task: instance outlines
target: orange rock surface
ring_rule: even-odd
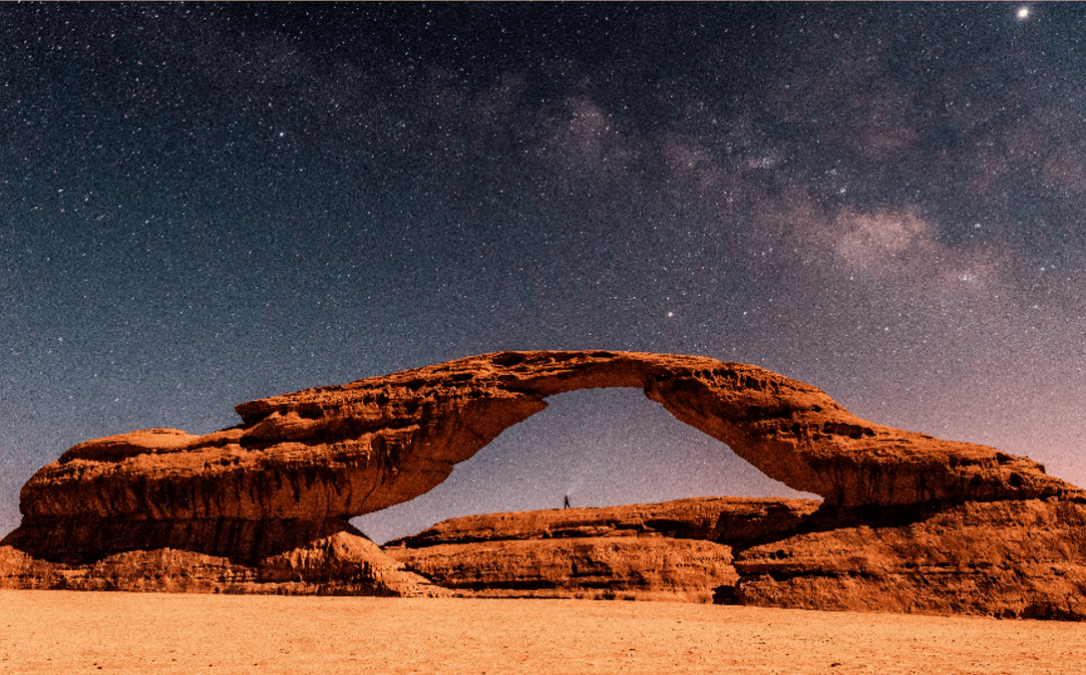
[[[37,472],[21,491],[22,528],[13,541],[42,557],[77,562],[131,548],[117,530],[137,531],[154,544],[252,561],[343,529],[347,519],[412,499],[444,481],[455,464],[469,458],[508,427],[545,408],[546,396],[592,387],[638,387],[680,419],[718,439],[768,475],[796,489],[821,495],[830,504],[846,507],[883,506],[1083,495],[1082,491],[1044,473],[1040,464],[983,446],[943,440],[871,423],[854,416],[817,388],[753,366],[699,357],[618,352],[542,352],[490,353],[338,386],[317,388],[241,404],[242,425],[199,437],[166,428],[141,431],[80,443]],[[110,522],[114,530],[101,537],[96,521]]]
[[[27,588],[93,587],[110,578],[136,589],[199,590],[233,584],[243,592],[437,593],[429,579],[462,592],[500,594],[525,590],[572,595],[590,590],[779,606],[972,612],[1082,619],[1085,491],[1046,474],[1041,464],[984,446],[935,438],[860,420],[818,389],[757,367],[690,356],[601,351],[565,352],[500,352],[237,405],[243,423],[202,437],[171,429],[150,429],[80,443],[35,474],[21,491],[22,525],[0,542],[0,586]],[[347,520],[425,494],[505,429],[546,408],[546,397],[574,389],[637,386],[681,420],[714,437],[765,473],[798,490],[819,494],[825,502],[702,499],[659,505],[474,517],[443,523],[382,553]],[[184,584],[151,570],[191,569]]]
[[[742,551],[733,562],[741,579],[736,588],[735,604],[790,608],[990,615],[1007,618],[1086,620],[1086,505],[1058,500],[1007,501],[959,504],[917,515],[906,522],[840,520],[808,525],[811,530]]]
[[[233,562],[227,558],[174,549],[133,550],[108,556],[93,563],[74,565],[51,563],[35,558],[11,546],[0,546],[0,588],[103,591],[318,595],[351,595],[409,597],[441,597],[449,594],[384,554],[377,545],[363,537],[342,532],[311,542],[307,545],[248,565]]]
[[[866,515],[819,506],[819,502],[705,498],[646,505],[492,514],[452,519],[385,547],[388,554],[406,567],[465,597],[593,597],[671,600],[799,609],[986,615],[1008,618],[1086,620],[1086,505],[1053,499],[962,503],[939,508]],[[753,529],[733,529],[731,524],[758,524]]]
[[[771,541],[789,533],[821,505],[819,501],[728,498],[696,498],[661,503],[597,508],[578,508],[469,516],[444,521],[417,535],[388,543],[386,553],[435,583],[469,597],[572,597],[674,600],[711,603],[721,587],[731,589],[739,579],[732,563],[732,545]]]
[[[461,544],[485,541],[631,536],[658,536],[682,539],[701,539],[729,545],[746,547],[766,541],[774,541],[791,532],[823,504],[816,500],[721,497],[700,497],[650,504],[641,504],[606,507],[573,508],[464,516],[443,521],[418,534],[389,542],[385,548],[423,548],[441,544]]]
[[[646,536],[613,536],[551,539],[497,540],[467,544],[442,544],[420,549],[388,549],[389,555],[434,583],[467,597],[551,597],[634,600],[669,600],[707,603],[713,601],[715,588],[732,587],[738,580],[729,548],[709,541]]]

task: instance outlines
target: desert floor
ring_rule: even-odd
[[[763,609],[669,603],[544,600],[403,599],[141,594],[44,591],[0,591],[0,673],[66,674],[85,673],[488,673],[653,673],[828,673],[1021,674],[1086,672],[1086,625],[1050,622]]]

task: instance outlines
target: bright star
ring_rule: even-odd
[[[1017,17],[1021,20],[1028,18],[1030,12],[1029,7],[1024,6],[1019,9],[1017,13]]]

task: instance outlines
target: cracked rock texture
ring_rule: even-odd
[[[408,568],[461,596],[474,597],[544,597],[712,602],[715,588],[735,585],[737,578],[729,547],[702,540],[643,536],[612,536],[517,540],[492,540],[467,544],[441,544],[421,549],[389,549],[388,553]]]

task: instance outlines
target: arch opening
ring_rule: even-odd
[[[465,515],[561,508],[567,494],[573,507],[600,507],[659,502],[682,498],[719,496],[818,499],[818,495],[797,491],[771,478],[733,452],[726,444],[675,418],[662,405],[646,398],[640,388],[616,387],[575,390],[546,397],[547,408],[506,429],[471,458],[456,465],[448,479],[429,492],[403,503],[350,520],[377,543],[415,534],[443,520]]]

